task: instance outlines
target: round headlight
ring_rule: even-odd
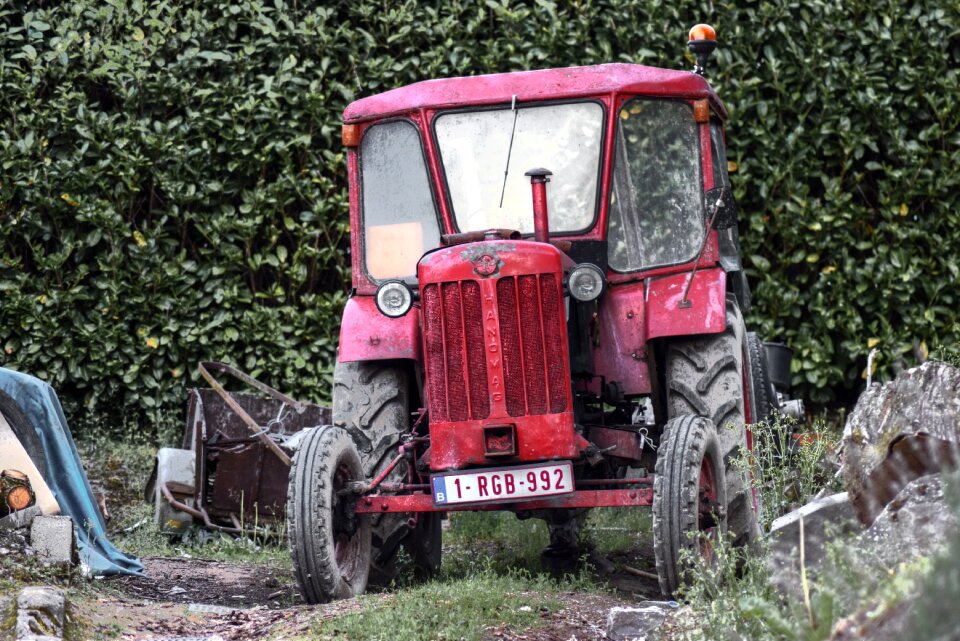
[[[598,298],[604,290],[605,280],[603,272],[597,266],[586,263],[576,266],[569,275],[568,285],[571,296],[575,299],[582,302],[587,302],[592,301]]]
[[[410,289],[403,283],[399,281],[387,281],[380,285],[376,293],[375,299],[376,305],[380,312],[389,317],[395,318],[405,315],[410,309],[412,305],[412,295]]]

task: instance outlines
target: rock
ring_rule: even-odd
[[[56,516],[42,515],[34,518],[31,529],[31,545],[36,551],[40,557],[55,563],[69,565],[73,563],[74,558],[75,542],[72,519],[67,516]]]
[[[42,513],[42,511],[39,505],[34,505],[19,511],[14,512],[0,519],[0,530],[13,530],[22,529],[30,526],[34,518]]]
[[[22,590],[17,598],[16,641],[44,641],[62,638],[64,631],[65,601],[63,593],[56,589],[48,587],[27,587]]]
[[[890,568],[922,556],[931,556],[940,550],[945,544],[949,533],[958,526],[957,519],[944,498],[943,483],[941,475],[929,475],[912,481],[888,504],[869,528],[861,534],[860,539],[863,547],[868,548]]]
[[[615,607],[610,610],[608,616],[607,637],[612,641],[657,641],[666,637],[659,632],[661,628],[669,615],[668,609],[654,605],[644,607]]]
[[[931,361],[900,374],[896,379],[882,386],[874,385],[862,394],[846,424],[843,437],[844,458],[841,470],[851,500],[863,525],[870,525],[887,504],[912,480],[956,465],[960,458],[960,370],[942,362]]]
[[[861,531],[861,527],[847,493],[845,492],[818,499],[777,519],[772,523],[769,535],[771,542],[771,552],[768,562],[772,584],[784,595],[801,598],[799,551],[801,518],[804,526],[804,559],[808,576],[820,572],[826,557],[826,544],[838,537]]]

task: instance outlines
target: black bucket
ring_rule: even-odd
[[[783,393],[789,392],[791,387],[791,365],[793,350],[784,344],[778,343],[766,342],[764,344],[770,379],[776,389]]]

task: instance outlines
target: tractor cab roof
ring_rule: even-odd
[[[722,119],[726,119],[726,110],[714,91],[703,77],[691,72],[665,69],[634,64],[613,63],[609,64],[428,80],[391,90],[352,102],[344,111],[344,123],[354,123],[379,119],[425,109],[438,109],[510,103],[514,96],[521,102],[582,98],[614,93],[697,100],[708,99],[714,110]]]

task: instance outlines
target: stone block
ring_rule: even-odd
[[[16,637],[18,641],[44,641],[52,639],[60,639],[64,633],[65,599],[63,593],[56,589],[48,587],[26,587],[18,595],[17,604]]]
[[[37,553],[39,557],[54,563],[72,565],[74,558],[75,542],[72,517],[64,516],[55,516],[41,515],[34,519],[31,528],[31,546]]]
[[[661,629],[668,616],[669,612],[666,608],[655,606],[645,607],[612,607],[608,614],[607,637],[612,641],[657,641],[666,638]]]
[[[26,528],[32,525],[34,518],[40,515],[42,511],[39,505],[34,505],[27,508],[10,514],[0,520],[0,530],[16,530]]]

